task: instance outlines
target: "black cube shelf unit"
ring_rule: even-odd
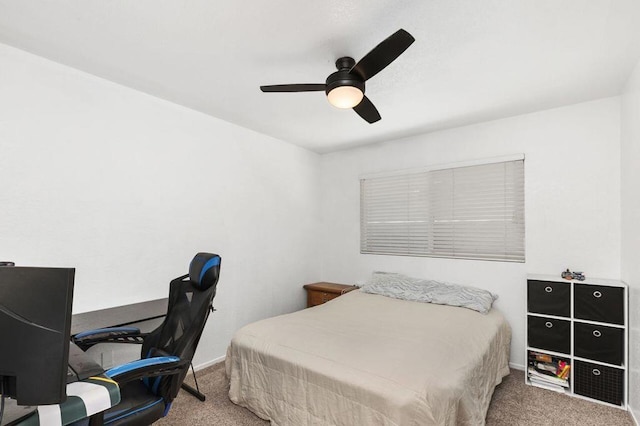
[[[546,388],[627,410],[628,374],[628,287],[623,281],[588,278],[584,281],[568,280],[550,275],[527,275],[527,286],[526,369],[525,379],[527,384]],[[546,364],[539,359],[551,360],[545,366],[569,364],[569,373],[562,385],[548,384],[556,379],[540,380],[540,371]],[[535,371],[534,365],[541,368]]]

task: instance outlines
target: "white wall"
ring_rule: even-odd
[[[559,274],[565,268],[581,271],[591,277],[620,278],[620,99],[615,97],[576,105],[443,131],[372,146],[324,155],[321,160],[321,250],[324,260],[322,278],[329,281],[350,283],[366,280],[373,270],[392,271],[486,288],[498,294],[500,298],[496,304],[510,322],[513,332],[511,363],[524,366],[525,288],[525,273]],[[509,155],[525,153],[526,241],[526,264],[374,255],[359,254],[359,176],[363,174]]]
[[[501,295],[497,303],[513,327],[512,363],[523,366],[525,279],[526,272],[557,274],[567,266],[593,277],[620,278],[621,228],[623,273],[630,285],[640,288],[634,255],[638,252],[638,184],[639,72],[637,68],[623,99],[623,149],[620,153],[620,98],[611,98],[321,156],[0,44],[0,260],[13,260],[22,265],[56,265],[77,267],[74,311],[80,312],[166,296],[168,279],[183,273],[195,251],[220,252],[224,262],[216,303],[218,310],[211,318],[196,357],[196,365],[220,357],[235,329],[253,320],[299,309],[305,304],[301,283],[323,279],[341,282],[364,281],[373,270],[387,270],[484,287]],[[365,255],[359,254],[359,175],[370,173],[498,156],[525,152],[527,264]],[[632,317],[632,341],[638,354],[638,317]],[[623,226],[620,220],[620,166],[622,157]],[[638,381],[638,360],[632,357],[632,379]]]
[[[623,280],[629,285],[630,295],[630,342],[629,346],[630,366],[630,383],[629,402],[630,408],[636,419],[640,421],[640,265],[640,119],[640,60],[630,77],[622,97],[621,124],[621,207],[622,211],[621,272]]]
[[[0,260],[11,260],[21,265],[77,267],[74,306],[75,313],[168,296],[168,280],[187,272],[190,260],[197,251],[211,251],[222,255],[222,268],[215,305],[219,309],[210,319],[196,356],[196,365],[223,356],[233,332],[250,321],[302,308],[306,297],[300,285],[317,279],[320,269],[317,263],[318,199],[319,155],[282,142],[34,56],[0,44]]]

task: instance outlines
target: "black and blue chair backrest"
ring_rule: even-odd
[[[167,314],[163,323],[146,337],[142,346],[141,357],[146,358],[151,356],[166,355],[176,356],[183,360],[192,360],[212,306],[220,271],[221,259],[219,255],[207,253],[198,253],[191,262],[189,269],[189,274],[174,279],[170,284]],[[145,379],[147,386],[157,395],[163,397],[167,406],[175,398],[188,371],[186,367],[182,373],[169,376],[164,376]]]

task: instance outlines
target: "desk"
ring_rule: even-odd
[[[71,335],[84,331],[108,327],[115,327],[133,324],[154,319],[160,318],[166,315],[168,304],[168,298],[160,299],[111,308],[72,315]]]
[[[72,335],[88,330],[129,325],[133,325],[139,328],[142,333],[154,331],[162,322],[167,313],[168,305],[168,298],[154,300],[73,315],[71,330]],[[87,353],[100,363],[103,368],[107,369],[139,358],[139,345],[124,345],[116,343],[103,343],[88,349]],[[206,400],[205,396],[197,389],[193,388],[184,382],[181,387],[202,401]]]
[[[162,322],[168,308],[168,298],[154,300],[72,315],[71,335],[74,335],[83,331],[120,326],[135,326],[143,333],[147,333],[156,329]],[[140,358],[140,345],[132,344],[102,343],[88,349],[86,353],[105,369],[126,363]]]

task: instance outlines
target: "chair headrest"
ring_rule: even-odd
[[[189,271],[189,277],[194,286],[203,291],[217,284],[221,262],[221,257],[215,254],[201,252],[195,255],[190,264]]]

